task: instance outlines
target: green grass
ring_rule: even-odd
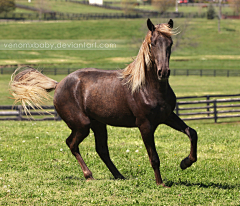
[[[183,6],[179,5],[178,8],[178,12],[191,13],[195,13],[202,14],[207,12],[208,8],[202,8],[202,6]],[[233,9],[230,7],[228,7],[222,6],[222,14],[226,14],[231,15],[233,14]],[[156,11],[157,9],[157,8],[151,5],[140,5],[139,7],[135,7],[137,8],[147,10],[152,10]],[[175,12],[176,8],[174,7],[173,7],[166,11],[171,12]],[[218,13],[219,9],[218,7],[214,7],[216,14]],[[207,3],[206,5],[208,5]]]
[[[161,162],[161,172],[164,183],[172,187],[168,189],[160,187],[155,184],[153,171],[148,160],[147,154],[137,129],[131,129],[108,127],[110,156],[120,172],[125,176],[127,180],[114,180],[110,173],[95,151],[94,138],[92,132],[80,146],[80,150],[86,163],[93,173],[96,180],[86,182],[81,171],[80,167],[64,142],[71,132],[63,122],[9,122],[1,122],[0,149],[0,205],[181,205],[239,205],[240,195],[240,164],[239,160],[240,134],[239,123],[219,124],[191,123],[190,126],[196,129],[199,135],[198,148],[198,161],[191,167],[183,171],[179,168],[180,161],[189,154],[190,142],[185,135],[165,126],[159,126],[155,134],[156,146]]]
[[[80,4],[64,1],[54,1],[56,0],[51,1],[47,0],[49,1],[44,1],[43,6],[43,8],[54,11],[58,12],[67,13],[123,13],[123,12],[118,10],[106,9],[92,6]],[[32,0],[31,3],[26,2],[28,1],[21,0],[17,0],[16,3],[33,7],[39,7],[39,4],[36,3],[36,0]]]
[[[23,9],[17,8],[12,12],[8,12],[11,13],[36,13],[34,11]]]
[[[36,64],[39,67],[48,67],[52,66],[56,67],[75,68],[91,67],[104,68],[112,68],[114,69],[123,68],[132,61],[132,57],[136,56],[142,41],[147,31],[146,23],[146,19],[139,19],[133,20],[127,19],[117,19],[115,20],[105,20],[99,21],[95,20],[81,21],[45,22],[8,23],[0,24],[1,31],[0,36],[0,40],[9,39],[79,39],[90,40],[88,39],[106,40],[110,39],[115,40],[123,40],[129,43],[120,50],[114,50],[108,51],[104,50],[98,51],[86,51],[88,50],[75,51],[71,50],[67,51],[60,50],[56,51],[41,51],[37,50],[27,51],[13,51],[1,50],[0,65]],[[240,42],[240,27],[237,20],[221,20],[221,33],[217,32],[217,20],[195,19],[174,19],[175,25],[183,34],[179,41],[179,45],[176,50],[172,53],[170,64],[171,68],[196,69],[239,69],[240,62],[239,47],[236,42]],[[153,19],[153,23],[166,22],[166,19],[159,20]],[[188,26],[186,31],[184,31],[184,26],[187,22]],[[173,40],[176,45],[176,38],[174,35]]]

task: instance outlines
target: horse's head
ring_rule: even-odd
[[[169,62],[170,57],[171,53],[171,49],[173,42],[171,37],[172,33],[171,30],[173,27],[173,22],[171,18],[167,24],[159,24],[155,26],[151,21],[149,18],[147,21],[148,30],[149,29],[151,33],[151,37],[149,41],[149,45],[151,53],[151,57],[152,61],[156,64],[157,71],[157,75],[159,80],[163,80],[168,79],[169,75],[170,75]]]

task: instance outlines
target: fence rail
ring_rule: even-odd
[[[207,69],[171,69],[171,75],[176,76],[209,76],[223,76],[227,77],[234,76],[240,76],[240,70],[227,70]]]
[[[129,18],[133,19],[140,18],[155,18],[159,17],[166,18],[181,18],[191,16],[197,18],[202,18],[206,17],[206,13],[201,14],[195,13],[189,14],[185,14],[181,12],[167,12],[163,14],[162,14],[155,12],[132,12],[131,14],[117,13],[69,13],[53,12],[49,12],[47,13],[43,13],[40,17],[39,13],[1,13],[0,15],[0,19],[4,19],[5,21],[12,20],[19,21],[32,20],[40,20],[38,19],[47,20],[83,20],[114,19],[118,19]]]
[[[54,106],[42,106],[42,108],[46,111],[40,111],[34,110],[29,107],[27,108],[31,111],[31,115],[27,115],[23,110],[22,106],[0,106],[0,120],[6,121],[7,120],[24,121],[32,120],[37,121],[56,120],[56,121],[61,120],[61,119],[55,110]]]
[[[171,75],[174,76],[211,76],[215,77],[216,76],[235,77],[239,77],[240,75],[240,70],[221,70],[201,69],[171,69]],[[75,71],[80,68],[46,68],[41,72],[45,74],[55,75],[64,74],[62,75],[67,75],[74,71]],[[13,68],[11,66],[10,68],[6,67],[0,68],[0,74],[12,74],[15,70],[17,66]],[[106,69],[109,70],[113,70],[110,68]]]
[[[176,105],[175,112],[178,116],[184,120],[196,120],[213,119],[215,123],[220,119],[225,118],[240,118],[240,94],[236,94],[234,95],[216,95],[196,96],[178,97]],[[61,119],[55,110],[53,106],[42,106],[48,112],[40,112],[32,110],[30,115],[27,116],[24,112],[22,106],[0,106],[0,120],[13,120],[17,121],[30,120],[40,121],[51,120],[59,121]]]
[[[190,13],[178,12],[164,12],[164,13],[156,11],[140,9],[136,7],[131,9],[131,14],[125,14],[123,9],[120,5],[121,5],[120,1],[118,2],[106,2],[102,5],[94,4],[90,4],[92,6],[99,7],[107,9],[118,10],[122,11],[124,13],[101,13],[103,14],[95,13],[87,13],[83,14],[77,13],[66,13],[45,9],[41,9],[41,15],[39,15],[40,9],[32,6],[20,4],[16,3],[16,7],[19,8],[33,11],[36,13],[18,13],[16,12],[12,13],[8,13],[2,12],[0,15],[0,19],[4,19],[6,21],[13,20],[17,21],[34,20],[40,20],[38,19],[47,20],[82,20],[99,19],[134,18],[148,18],[153,17],[158,18],[156,17],[167,18],[184,18],[188,17],[197,18],[205,18],[207,12],[201,12],[203,13],[195,12]],[[204,4],[198,3],[188,3],[184,4],[178,4],[178,6],[195,7],[193,6],[207,7],[208,4],[202,3]],[[85,4],[90,5],[88,0],[83,1],[71,0],[60,0],[63,1],[67,1],[78,4]],[[228,7],[228,4],[222,4],[222,7]],[[225,16],[228,16],[228,13],[224,13]],[[138,2],[134,5],[140,5]],[[214,6],[218,6],[218,4],[213,4]],[[116,4],[117,6],[113,6]]]
[[[226,118],[233,118],[240,117],[240,94],[236,94],[234,95],[215,95],[195,96],[181,97],[177,98],[177,101],[175,110],[176,114],[184,120],[193,120],[214,119],[215,124],[219,119]],[[231,97],[233,98],[228,98]],[[192,101],[190,100],[193,99]],[[186,101],[181,101],[184,100]]]

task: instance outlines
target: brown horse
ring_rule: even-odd
[[[138,127],[139,129],[149,157],[150,162],[154,171],[157,184],[165,186],[160,175],[160,163],[154,140],[154,132],[159,124],[165,124],[175,129],[184,133],[190,138],[191,146],[190,155],[181,161],[180,168],[185,169],[197,161],[197,134],[195,130],[189,127],[173,112],[176,102],[176,97],[169,84],[168,78],[170,74],[169,65],[169,60],[171,52],[173,28],[173,21],[171,20],[167,23],[155,25],[148,18],[147,25],[149,30],[135,60],[123,70],[107,71],[90,68],[80,69],[70,74],[58,83],[42,74],[36,70],[31,68],[17,74],[11,84],[14,96],[16,101],[20,101],[24,106],[26,103],[39,107],[43,100],[48,98],[47,93],[55,88],[54,103],[56,110],[61,117],[72,131],[71,135],[67,138],[66,142],[74,156],[75,156],[81,167],[86,180],[93,179],[92,173],[86,165],[82,158],[78,147],[81,142],[88,136],[90,129],[94,132],[95,138],[96,150],[100,157],[116,179],[123,179],[124,178],[117,169],[110,158],[107,143],[108,139],[106,125],[126,127]]]

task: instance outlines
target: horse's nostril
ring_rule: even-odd
[[[162,69],[158,70],[158,76],[161,77],[162,75]]]

